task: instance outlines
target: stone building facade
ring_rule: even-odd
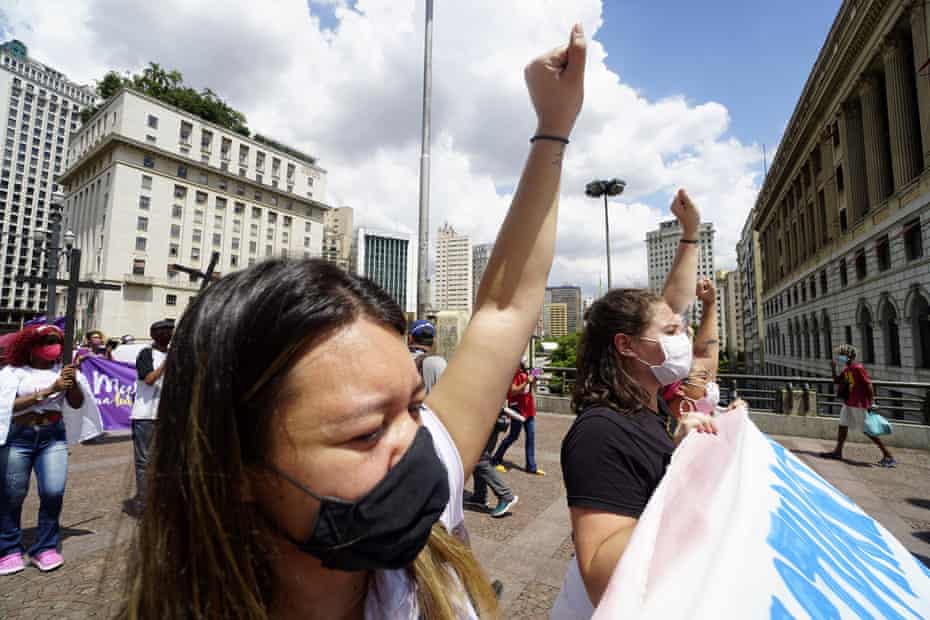
[[[761,266],[765,372],[778,375],[829,374],[829,361],[836,347],[848,341],[855,345],[875,378],[902,381],[930,381],[930,77],[929,68],[930,10],[927,0],[848,0],[843,3],[800,97],[754,209],[754,229],[758,232]]]

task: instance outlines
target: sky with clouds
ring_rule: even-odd
[[[645,233],[668,216],[667,204],[677,187],[686,187],[717,231],[717,268],[735,267],[735,244],[762,179],[762,144],[776,145],[841,0],[728,1],[651,3],[644,0],[474,0],[459,2],[436,1],[434,26],[431,229],[447,221],[477,242],[492,241],[511,198],[535,123],[521,71],[530,58],[567,40],[571,24],[581,21],[589,38],[586,100],[566,158],[556,259],[549,282],[579,284],[592,296],[605,281],[603,206],[583,195],[584,184],[593,178],[619,176],[627,181],[627,191],[610,204],[614,286],[646,284]],[[223,0],[6,0],[0,7],[0,36],[21,38],[29,47],[31,56],[87,84],[111,70],[137,70],[151,61],[179,70],[194,87],[210,87],[248,116],[250,128],[315,154],[329,173],[328,204],[354,206],[357,224],[416,233],[421,107],[424,0]]]

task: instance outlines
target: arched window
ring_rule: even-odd
[[[892,303],[886,297],[880,313],[880,321],[884,346],[885,364],[891,366],[901,366],[901,350],[898,317],[897,311]]]
[[[864,304],[860,306],[858,314],[858,327],[860,343],[860,361],[864,363],[874,363],[875,359],[874,354],[874,339],[872,314],[868,307]]]
[[[813,359],[821,359],[821,336],[816,315],[812,315],[811,320],[811,327],[810,331],[813,342]]]
[[[918,293],[913,296],[910,306],[910,315],[913,338],[914,356],[914,363],[917,368],[930,369],[930,303],[922,294]]]
[[[830,320],[826,310],[823,310],[822,315],[821,328],[823,332],[824,348],[824,359],[831,359],[833,350],[832,331]]]

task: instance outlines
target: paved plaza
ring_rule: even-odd
[[[46,575],[31,567],[16,576],[0,577],[0,617],[9,619],[70,618],[109,618],[115,612],[121,593],[120,577],[136,523],[121,513],[121,501],[132,493],[131,442],[127,436],[112,436],[98,444],[73,447],[63,515],[65,567]],[[573,418],[541,413],[537,427],[537,460],[548,476],[538,477],[523,473],[523,442],[515,443],[508,455],[515,466],[503,476],[521,498],[513,514],[497,520],[477,512],[465,513],[474,550],[492,577],[504,582],[502,609],[504,618],[546,618],[561,585],[565,565],[571,555],[569,516],[565,503],[559,464],[559,445]],[[892,532],[930,567],[930,452],[897,450],[899,468],[890,470],[870,466],[880,455],[872,445],[847,444],[846,462],[825,461],[813,455],[831,446],[825,441],[794,438],[778,438]],[[22,512],[26,537],[33,536],[37,504],[34,483]]]

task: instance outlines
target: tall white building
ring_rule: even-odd
[[[65,222],[76,233],[76,246],[82,249],[81,277],[123,284],[121,291],[85,291],[80,294],[78,324],[80,329],[99,328],[108,333],[147,334],[148,325],[159,318],[179,318],[190,299],[196,294],[201,283],[168,267],[176,263],[205,270],[213,252],[220,252],[216,272],[227,274],[270,256],[313,257],[321,256],[326,173],[313,158],[268,139],[250,139],[134,91],[124,90],[115,96],[71,139],[67,169],[59,180],[67,189]]]
[[[676,220],[661,222],[658,229],[647,233],[648,268],[649,286],[650,290],[657,294],[661,294],[667,277],[671,269],[681,236],[681,228]],[[699,247],[698,276],[714,280],[714,237],[715,231],[711,223],[701,223],[699,231]],[[702,316],[700,302],[696,302],[690,310],[689,319],[693,322],[699,322]]]
[[[473,246],[472,254],[473,258],[473,286],[472,303],[474,305],[480,284],[486,270],[494,245],[493,243],[486,243]]]
[[[351,248],[353,231],[354,211],[351,207],[345,206],[331,209],[324,213],[323,257],[327,260],[336,264],[348,271],[351,261]]]
[[[436,269],[433,281],[434,308],[438,310],[460,310],[471,314],[473,301],[473,260],[470,237],[458,234],[449,224],[444,224],[438,231],[436,242]]]
[[[7,113],[0,115],[0,129],[4,142],[2,165],[0,169],[0,236],[2,252],[0,264],[0,328],[18,328],[21,321],[45,312],[47,293],[45,286],[15,283],[16,274],[43,275],[46,268],[42,245],[33,239],[36,230],[47,230],[50,222],[50,202],[53,192],[58,189],[56,178],[64,168],[69,135],[80,126],[79,110],[95,101],[92,89],[72,83],[63,74],[29,57],[27,47],[19,41],[13,40],[0,45],[0,110]]]
[[[398,304],[406,313],[415,313],[417,308],[417,249],[409,234],[379,231],[358,227],[355,232],[352,243],[351,268],[354,273],[367,277],[381,286]]]

